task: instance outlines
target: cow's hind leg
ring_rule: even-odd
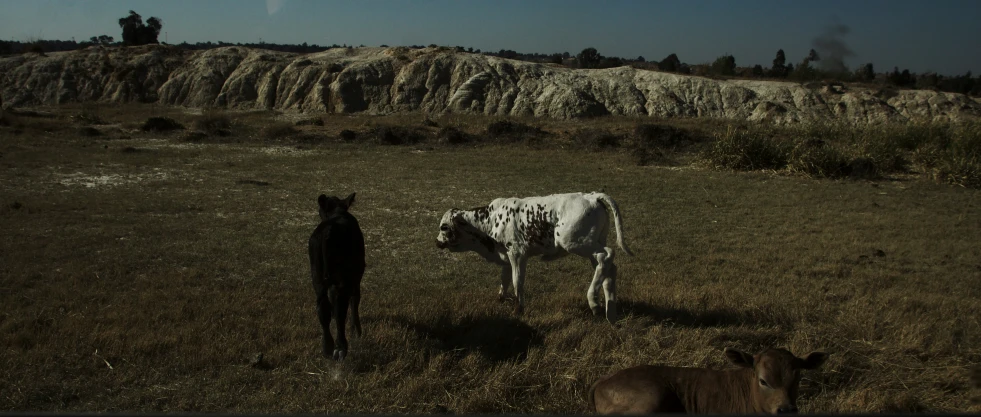
[[[330,332],[330,327],[332,307],[327,293],[327,289],[322,287],[316,288],[317,296],[317,313],[323,331],[322,344],[322,353],[325,358],[330,358],[334,348],[334,341]]]
[[[596,300],[596,290],[598,290],[600,286],[603,273],[603,269],[600,263],[598,262],[597,257],[590,257],[589,260],[594,269],[594,274],[586,294],[589,307],[594,315],[598,315],[602,312],[601,307]]]
[[[596,254],[597,260],[604,276],[603,283],[603,288],[606,301],[606,315],[607,319],[610,323],[614,323],[618,320],[616,293],[616,287],[617,267],[614,262],[614,253],[612,248],[606,247],[603,254]]]
[[[510,265],[504,265],[502,268],[500,280],[501,284],[499,292],[499,301],[503,303],[508,297],[508,291],[511,285],[512,275],[512,269]]]
[[[332,297],[334,312],[336,319],[337,342],[332,356],[335,360],[342,361],[347,354],[348,346],[346,335],[346,319],[350,296],[350,289],[344,287],[332,286],[330,290]]]

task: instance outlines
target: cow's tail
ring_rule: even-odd
[[[617,234],[617,243],[622,250],[627,254],[633,256],[633,254],[624,242],[624,233],[622,223],[622,219],[616,202],[609,196],[604,193],[597,193],[597,198],[607,206],[611,212],[613,216],[615,229]]]

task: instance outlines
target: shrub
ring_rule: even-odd
[[[417,130],[396,126],[384,126],[374,129],[373,136],[378,143],[389,145],[402,145],[418,143],[424,141],[425,135]]]
[[[351,130],[345,129],[339,132],[339,136],[342,140],[347,141],[351,141],[355,140],[357,137],[357,133]]]
[[[788,152],[786,145],[774,139],[766,132],[757,129],[753,131],[729,128],[726,132],[718,135],[715,141],[702,157],[708,164],[717,169],[746,170],[759,170],[766,169],[779,170],[787,166]]]
[[[287,138],[296,135],[298,132],[291,123],[284,122],[275,122],[265,126],[260,130],[259,134],[262,139],[273,140]]]
[[[787,167],[789,171],[816,177],[836,178],[849,175],[851,171],[847,157],[838,149],[822,141],[801,141],[788,154]]]
[[[618,148],[621,146],[622,137],[608,131],[600,129],[584,129],[575,133],[573,140],[579,147],[593,151],[599,151]]]
[[[146,120],[140,130],[147,131],[155,131],[159,132],[184,129],[185,127],[181,124],[173,119],[164,117],[151,117]]]
[[[78,133],[80,136],[91,137],[101,136],[102,132],[95,128],[90,126],[79,128]]]
[[[307,119],[303,119],[296,122],[295,123],[296,126],[323,126],[326,124],[322,118],[309,118]]]
[[[981,160],[964,156],[954,156],[940,161],[938,165],[933,171],[933,176],[935,180],[943,183],[957,185],[970,188],[981,188]]]
[[[231,134],[232,120],[226,113],[216,109],[205,109],[202,114],[194,119],[192,125],[194,129],[205,132],[206,134],[218,136],[227,136]]]
[[[508,120],[502,120],[490,123],[487,127],[487,132],[490,137],[515,142],[542,137],[547,133],[538,128],[521,123]]]
[[[454,127],[442,127],[437,133],[437,141],[441,143],[456,144],[460,144],[470,142],[472,139],[470,135]]]
[[[689,133],[680,129],[668,126],[663,126],[651,124],[642,124],[635,127],[634,132],[634,138],[635,146],[664,148],[675,147],[694,140]]]

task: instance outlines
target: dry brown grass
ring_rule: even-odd
[[[981,411],[971,400],[970,370],[981,362],[981,258],[976,241],[981,232],[981,193],[922,180],[868,182],[819,180],[763,174],[636,166],[629,152],[596,152],[564,149],[562,131],[590,127],[631,135],[636,123],[612,118],[588,122],[520,121],[550,132],[553,150],[514,146],[382,146],[336,140],[317,146],[263,146],[255,144],[178,143],[176,134],[130,133],[147,116],[116,115],[106,108],[98,116],[123,132],[99,138],[73,136],[77,126],[61,131],[0,129],[0,338],[0,409],[11,411],[172,411],[291,412],[584,412],[587,386],[601,375],[639,363],[724,367],[723,347],[752,350],[783,345],[800,354],[820,348],[832,354],[824,369],[804,375],[801,406],[804,412]],[[498,197],[575,191],[603,190],[616,198],[625,217],[626,237],[637,257],[618,256],[623,321],[616,328],[590,315],[584,299],[589,272],[586,261],[570,257],[550,263],[530,262],[527,314],[517,318],[496,301],[497,269],[471,254],[449,255],[434,248],[438,218],[447,208],[477,206]],[[343,194],[358,191],[354,212],[365,231],[369,256],[362,312],[366,336],[353,339],[350,358],[341,366],[321,358],[305,242],[317,221],[315,197],[322,192]],[[325,127],[301,126],[334,137],[343,129],[365,132],[379,125],[421,126],[424,117],[411,115],[382,118],[327,116]],[[487,128],[487,120],[452,117],[434,120],[473,135]],[[232,119],[257,131],[273,113],[244,113]],[[156,114],[188,123],[195,117],[169,108]]]

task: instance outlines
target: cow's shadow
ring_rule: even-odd
[[[695,328],[700,327],[722,327],[746,325],[756,325],[761,323],[759,318],[748,312],[731,309],[710,309],[698,311],[682,307],[658,306],[647,302],[626,300],[621,299],[618,303],[620,317],[633,316],[645,317],[657,324],[673,324],[679,326]]]
[[[475,351],[492,362],[500,362],[526,359],[529,349],[543,344],[544,338],[538,330],[516,318],[502,317],[475,317],[467,316],[455,321],[448,315],[442,315],[433,322],[418,322],[402,317],[388,317],[383,319],[403,326],[432,342],[436,342],[434,346],[440,351],[464,354]]]

